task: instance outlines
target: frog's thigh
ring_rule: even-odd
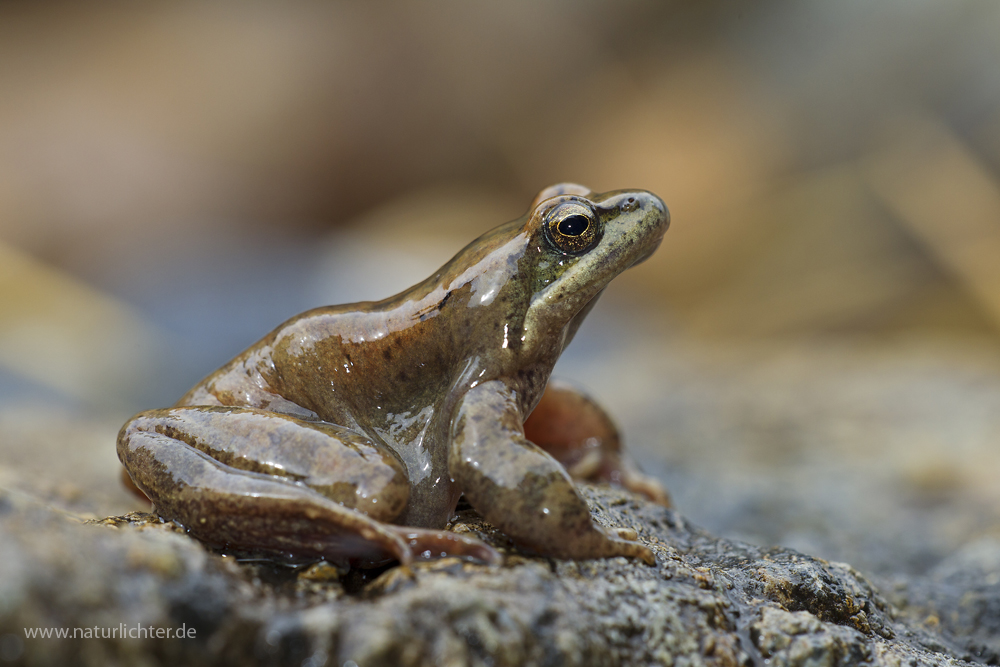
[[[564,468],[548,454],[525,438],[513,391],[497,380],[473,387],[461,400],[452,421],[452,445],[449,454],[449,470],[471,504],[488,520],[499,528],[519,545],[543,554],[563,558],[594,558],[620,555],[638,557],[650,563],[654,562],[652,552],[641,544],[620,538],[593,524],[588,506],[578,494]]]
[[[391,518],[404,507],[409,495],[405,472],[395,456],[347,430],[332,425],[311,423],[255,409],[208,407],[186,407],[144,412],[125,425],[119,435],[118,454],[134,482],[153,501],[162,517],[177,521],[204,541],[248,549],[265,549],[332,558],[395,558],[408,562],[412,554],[403,536],[377,519]],[[334,499],[340,496],[368,515]]]
[[[181,407],[146,412],[137,416],[121,432],[126,439],[133,432],[152,432],[161,433],[200,451],[217,461],[238,470],[282,477],[291,482],[300,482],[342,506],[358,510],[376,519],[387,521],[397,517],[409,499],[409,486],[404,466],[394,453],[364,436],[346,428],[331,423],[303,421],[289,416],[251,408],[225,407]]]
[[[653,501],[668,506],[670,501],[667,491],[657,480],[641,473],[623,448],[618,428],[610,417],[596,401],[571,384],[561,381],[550,381],[541,400],[524,424],[525,437],[548,452],[565,467],[573,478],[588,481],[607,482],[641,494]]]

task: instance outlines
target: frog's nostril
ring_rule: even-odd
[[[634,196],[629,196],[626,200],[621,203],[620,207],[622,211],[626,212],[630,212],[636,210],[639,206],[638,202]]]

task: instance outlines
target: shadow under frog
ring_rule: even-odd
[[[662,200],[644,190],[594,193],[579,185],[561,184],[540,192],[525,217],[497,227],[471,243],[430,278],[387,300],[318,308],[292,318],[193,388],[172,408],[142,412],[126,424],[118,436],[118,454],[135,486],[151,500],[160,516],[177,522],[202,541],[227,548],[368,564],[457,555],[496,563],[500,554],[480,541],[444,530],[461,496],[522,549],[557,558],[636,557],[653,564],[653,554],[628,531],[607,530],[593,523],[588,507],[575,490],[570,475],[621,484],[666,504],[667,496],[657,483],[639,474],[622,455],[614,424],[594,402],[564,384],[545,389],[553,366],[606,285],[619,273],[649,257],[659,245],[670,220]],[[537,417],[524,423],[544,395]]]

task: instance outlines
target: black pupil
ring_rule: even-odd
[[[581,215],[571,215],[560,221],[558,225],[558,231],[565,236],[579,236],[585,232],[589,225],[589,220],[585,217]]]

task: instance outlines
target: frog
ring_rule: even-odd
[[[430,277],[385,300],[319,307],[289,319],[193,387],[171,407],[140,412],[121,427],[116,446],[126,480],[151,501],[161,520],[174,522],[203,543],[222,550],[367,567],[452,556],[492,564],[503,562],[502,552],[475,536],[447,530],[461,498],[518,550],[555,559],[634,558],[655,565],[654,552],[630,529],[599,526],[573,480],[610,482],[668,506],[669,498],[659,482],[640,473],[623,451],[615,424],[596,402],[573,385],[549,380],[555,364],[612,278],[650,257],[660,244],[671,219],[662,199],[645,190],[615,190],[598,194],[579,184],[561,183],[540,191],[524,216],[494,228],[470,243]]]

